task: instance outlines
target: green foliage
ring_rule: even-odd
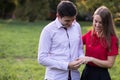
[[[45,67],[38,64],[37,59],[37,53],[39,38],[41,31],[43,28],[49,21],[41,21],[33,23],[26,22],[14,21],[11,20],[5,21],[0,20],[0,80],[42,80],[44,79]],[[112,80],[119,80],[120,68],[119,69],[120,59],[120,55],[119,55],[116,60],[115,64],[112,69],[109,70],[112,77]],[[91,22],[80,22],[83,35],[85,33],[90,29],[91,29]],[[117,28],[117,32],[119,36],[119,40],[120,38],[120,28]],[[81,73],[83,71],[84,65],[82,65],[80,69]]]
[[[26,0],[26,1],[19,5],[16,10],[15,13],[17,18],[19,18],[23,20],[28,20],[30,22],[34,22],[36,20],[43,20],[47,18],[48,16],[49,9],[49,5],[48,0]]]
[[[116,16],[116,14],[120,13],[120,2],[119,4],[120,0],[76,0],[76,4],[78,7],[79,12],[81,15],[85,15],[83,14],[87,15],[85,14],[93,15],[93,14],[96,9],[97,8],[103,5],[107,6],[110,10],[112,12],[113,16]]]
[[[11,18],[15,9],[16,5],[15,4],[12,0],[0,0],[0,18],[5,19]]]
[[[27,20],[31,22],[35,22],[33,21],[37,20],[53,19],[52,20],[56,17],[56,10],[57,4],[62,0],[0,0],[0,18],[5,19],[11,18],[15,18],[23,20]],[[106,5],[111,11],[113,14],[113,16],[116,16],[119,12],[120,14],[120,0],[69,0],[76,4],[78,9],[79,15],[81,17],[78,17],[80,21],[82,19],[80,18],[85,18],[87,16],[91,16],[95,10],[97,8],[102,5]]]
[[[114,19],[114,21],[116,25],[116,26],[120,26],[120,13],[116,13],[116,15]]]

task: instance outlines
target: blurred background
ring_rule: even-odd
[[[42,30],[47,24],[56,18],[56,10],[57,4],[62,0],[0,0],[0,80],[44,80],[45,68],[45,67],[39,64],[38,63],[37,59],[39,38]],[[99,6],[104,5],[108,7],[111,10],[116,27],[116,31],[118,35],[119,41],[120,39],[120,0],[69,0],[71,1],[77,6],[78,12],[77,19],[81,26],[82,34],[84,34],[89,30],[92,28],[92,17],[93,13]],[[119,67],[120,61],[120,55],[118,56],[114,65],[109,71],[112,79],[110,80],[120,80],[119,75],[120,77],[120,65]],[[81,73],[84,67],[84,65],[82,65],[79,69]],[[120,48],[119,49],[119,53],[120,54]],[[120,46],[120,42],[119,45]]]
[[[8,19],[12,18],[13,19],[20,19],[18,20],[33,22],[37,20],[54,20],[56,16],[56,8],[57,4],[62,0],[0,0],[0,19]],[[78,12],[77,20],[82,21],[91,21],[92,19],[93,12],[100,6],[103,5],[107,6],[111,11],[113,15],[113,17],[116,23],[118,24],[120,21],[120,0],[69,0],[71,1],[77,6]]]

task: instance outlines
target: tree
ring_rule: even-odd
[[[0,0],[0,16],[2,19],[6,19],[11,18],[13,14],[16,7],[15,3],[13,2],[15,1],[9,0]]]
[[[22,18],[22,20],[27,20],[31,22],[34,22],[36,20],[42,20],[47,18],[49,10],[49,5],[48,0],[25,0],[23,3],[22,1],[20,5],[20,2],[16,10],[16,15],[18,18]]]
[[[120,14],[120,5],[119,0],[76,0],[76,2],[80,15],[83,15],[81,16],[85,15],[90,14],[88,15],[93,15],[93,14],[96,9],[97,8],[101,6],[102,5],[104,5],[108,7],[111,11],[114,17],[117,15],[115,14]]]

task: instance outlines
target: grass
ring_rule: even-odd
[[[0,20],[0,80],[42,80],[44,79],[45,67],[42,66],[38,64],[37,59],[37,53],[39,38],[41,31],[43,28],[49,21],[41,21],[33,23],[17,21],[7,20]],[[119,55],[116,60],[115,64],[112,69],[109,70],[112,78],[112,80],[119,80],[120,68],[118,64],[120,64],[120,55]],[[91,22],[80,22],[80,23],[82,27],[82,32],[83,34],[88,31],[91,27]],[[120,28],[117,28],[117,32],[120,39]],[[81,69],[81,73],[84,66],[81,66],[80,71]]]
[[[40,65],[38,65],[37,60],[37,52],[38,44],[40,33],[43,27],[46,23],[45,22],[35,23],[20,22],[8,21],[0,21],[0,72],[0,80],[43,80],[44,74],[44,67]]]

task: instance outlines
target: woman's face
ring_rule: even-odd
[[[93,26],[96,33],[97,31],[97,34],[101,34],[103,31],[102,18],[98,15],[94,15],[93,20]]]

